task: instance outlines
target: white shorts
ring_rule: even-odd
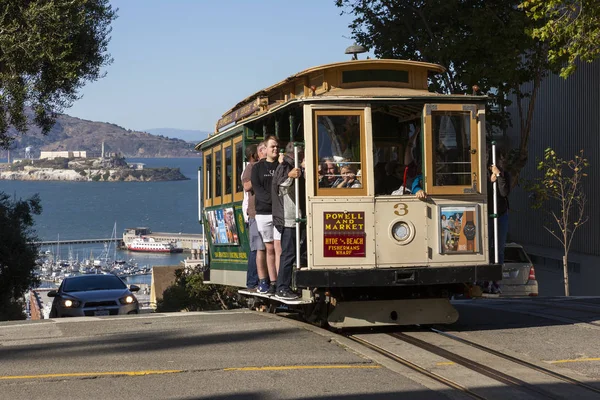
[[[281,241],[281,237],[282,235],[276,227],[274,227],[273,230],[274,233],[273,234],[274,240]]]
[[[274,238],[274,231],[275,229],[273,225],[272,219],[272,215],[261,215],[257,214],[255,217],[256,222],[258,231],[264,243],[269,243],[273,242]]]
[[[265,246],[262,240],[262,238],[258,231],[256,222],[255,218],[249,217],[249,232],[250,250],[252,251],[265,250]]]

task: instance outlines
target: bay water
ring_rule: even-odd
[[[35,228],[39,240],[48,241],[107,238],[111,237],[116,222],[117,228],[117,237],[121,239],[124,228],[147,227],[155,232],[188,233],[201,234],[201,227],[198,221],[198,191],[197,172],[201,162],[201,158],[127,158],[128,162],[144,163],[146,167],[176,167],[191,180],[160,182],[74,182],[52,181],[16,181],[0,180],[0,191],[18,199],[26,199],[37,193],[40,197],[43,210],[40,216],[35,216]],[[131,260],[140,266],[167,265],[179,265],[182,260],[187,257],[187,253],[164,254],[136,253],[125,250],[115,250],[113,246],[109,251],[112,258]],[[98,258],[105,249],[104,244],[87,244],[83,245],[60,246],[60,258],[66,260],[71,256],[80,260],[92,257]],[[147,283],[139,280],[151,281],[149,277],[132,277],[139,283]],[[57,248],[42,250],[51,250],[56,254]]]

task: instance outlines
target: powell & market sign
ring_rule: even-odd
[[[324,212],[324,257],[366,257],[365,244],[365,231],[364,222],[365,212],[360,212],[341,213],[339,212]]]

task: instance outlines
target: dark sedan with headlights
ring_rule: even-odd
[[[74,276],[65,278],[58,289],[48,292],[48,297],[54,297],[50,314],[50,318],[63,317],[96,316],[139,314],[139,304],[132,292],[139,291],[139,287],[134,285],[128,287],[117,275],[107,274],[95,274]]]

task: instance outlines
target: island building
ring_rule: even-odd
[[[87,158],[88,156],[87,151],[41,151],[39,159],[46,159],[51,160],[57,158]]]

